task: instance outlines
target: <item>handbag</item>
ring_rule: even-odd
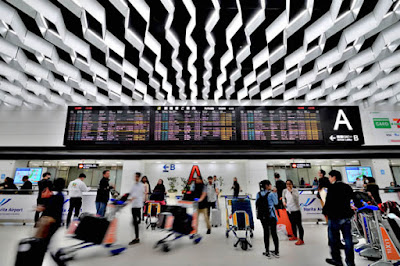
[[[42,198],[46,198],[44,199],[50,198],[53,194],[47,186],[42,192],[41,197]]]

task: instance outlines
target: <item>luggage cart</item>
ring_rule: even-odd
[[[155,230],[158,219],[158,217],[161,212],[163,206],[165,206],[165,202],[163,201],[155,201],[151,200],[146,202],[146,219],[145,217],[146,228],[147,230],[150,226],[152,229],[153,230]]]
[[[236,198],[231,196],[225,196],[226,218],[226,236],[228,239],[230,231],[232,231],[237,240],[234,245],[235,248],[240,242],[240,245],[243,250],[247,250],[248,247],[252,247],[251,240],[253,237],[254,223],[252,214],[250,198],[248,196],[244,197],[240,197]]]
[[[109,211],[106,216],[106,218],[98,217],[93,215],[83,214],[80,217],[80,221],[76,221],[72,222],[69,230],[68,231],[70,237],[81,240],[83,242],[70,246],[58,249],[56,252],[52,252],[51,255],[54,261],[60,266],[65,266],[68,261],[76,260],[101,255],[108,255],[112,256],[117,255],[124,251],[127,247],[116,243],[116,234],[118,221],[117,220],[117,213],[126,205],[125,201],[119,201],[115,199],[111,199],[107,207]],[[89,227],[96,228],[96,230],[87,230],[91,228]]]
[[[157,227],[162,229],[168,232],[167,236],[158,241],[154,246],[154,248],[162,247],[162,251],[166,252],[170,251],[172,243],[178,239],[187,236],[192,239],[194,244],[198,244],[202,238],[197,232],[198,220],[198,203],[195,201],[186,201],[182,200],[177,202],[178,205],[172,206],[166,206],[166,211],[159,214],[159,218],[157,223]],[[191,214],[188,212],[191,211]]]

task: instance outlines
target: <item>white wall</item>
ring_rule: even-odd
[[[0,160],[0,183],[3,182],[4,182],[5,177],[14,177],[15,169],[15,161],[11,160]]]
[[[123,168],[121,186],[121,194],[128,193],[130,190],[134,182],[135,172],[139,172],[143,173],[144,168],[144,164],[142,160],[128,160],[123,162]]]
[[[67,110],[1,110],[0,113],[0,146],[22,146],[26,147],[39,146],[62,146],[63,142],[66,119],[67,114]]]

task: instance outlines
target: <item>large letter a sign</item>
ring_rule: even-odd
[[[197,165],[193,165],[193,167],[192,167],[190,175],[188,180],[188,184],[191,184],[192,181],[196,181],[195,180],[197,176],[201,176],[200,169],[199,171],[199,166]],[[196,174],[196,177],[193,175]]]

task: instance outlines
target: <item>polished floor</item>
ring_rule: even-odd
[[[123,253],[117,256],[111,257],[103,255],[102,251],[92,254],[88,251],[93,257],[70,262],[68,266],[96,266],[139,265],[169,265],[173,266],[186,265],[202,265],[206,266],[219,265],[263,265],[267,263],[271,265],[326,265],[325,258],[329,257],[329,249],[327,245],[327,225],[305,224],[305,246],[297,246],[287,240],[280,240],[280,258],[268,259],[261,255],[264,249],[261,226],[258,221],[255,221],[255,233],[253,241],[253,248],[244,251],[238,247],[234,249],[232,234],[228,240],[225,236],[225,227],[214,228],[211,235],[206,235],[204,221],[200,218],[200,232],[204,237],[199,244],[195,245],[187,238],[180,239],[169,253],[153,249],[154,245],[166,232],[146,230],[142,222],[140,229],[141,239],[140,244],[131,246]],[[17,245],[19,240],[33,235],[35,230],[30,226],[0,225],[0,256],[2,260],[1,265],[6,266],[14,264]],[[119,221],[118,242],[125,245],[133,238],[133,229],[128,206],[120,214]],[[54,237],[50,248],[54,249],[71,244],[71,240],[65,240],[65,229],[61,228]],[[362,266],[369,265],[370,262],[356,255],[356,265]],[[43,265],[48,266],[55,265],[50,256],[47,255]]]

